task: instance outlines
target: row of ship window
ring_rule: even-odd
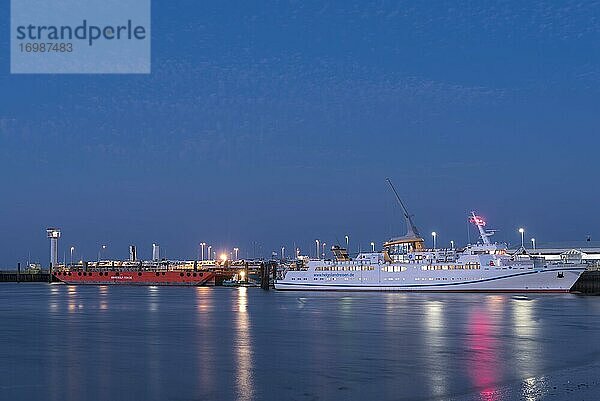
[[[375,266],[323,266],[321,267],[317,267],[316,266],[315,271],[371,271],[375,270]]]
[[[427,265],[421,266],[421,270],[469,270],[480,269],[481,267],[479,263],[467,263],[463,265],[454,265],[450,264],[446,265]],[[371,271],[375,270],[375,266],[322,266],[315,268],[315,271]],[[380,269],[385,272],[403,272],[408,269],[404,266],[385,266]]]
[[[455,278],[453,277],[449,278],[443,277],[445,278],[436,277],[438,278],[428,277],[430,278],[422,277],[417,277],[413,279],[416,281],[446,281],[450,280],[452,281],[456,280],[460,281],[467,280],[466,278]],[[320,278],[316,279],[313,278],[313,281],[336,281],[336,278]],[[384,278],[384,282],[385,281],[405,280],[405,278],[401,278],[395,277],[397,278]],[[291,278],[292,281],[307,281],[309,278]],[[368,278],[357,278],[357,280],[362,281],[368,281]],[[346,282],[350,278],[343,278]],[[469,280],[473,280],[475,278],[469,278]],[[342,278],[337,278],[341,280]],[[484,278],[479,278],[482,279]]]
[[[422,266],[421,270],[469,270],[480,269],[481,267],[479,263],[467,263],[463,265],[432,265]]]

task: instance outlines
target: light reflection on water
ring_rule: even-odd
[[[196,394],[205,394],[207,399],[211,399],[215,398],[217,390],[215,387],[218,373],[215,368],[214,357],[215,353],[211,349],[211,344],[215,343],[215,334],[213,330],[208,329],[196,332],[194,335],[195,351],[197,358],[196,363],[198,367],[198,371],[196,373],[197,381]],[[196,327],[203,327],[207,328],[214,327],[214,318],[211,312],[214,308],[213,299],[207,291],[213,291],[213,289],[205,287],[197,287],[195,290],[196,312],[195,310],[196,322]]]
[[[98,286],[99,294],[99,309],[105,312],[108,308],[108,301],[107,297],[108,291],[108,286],[104,285],[100,285],[102,286]]]
[[[287,399],[380,400],[445,399],[453,397],[493,401],[508,401],[502,390],[506,385],[515,386],[517,399],[536,400],[548,386],[547,375],[567,367],[590,363],[600,355],[597,339],[600,317],[597,299],[566,295],[409,294],[264,292],[258,289],[38,285],[8,284],[0,287],[0,392],[5,399],[94,400],[142,399],[147,400],[276,400]]]
[[[235,332],[236,338],[234,347],[235,351],[237,368],[236,375],[236,383],[237,393],[235,398],[238,400],[252,400],[254,387],[253,378],[253,363],[252,338],[250,319],[248,312],[248,288],[237,288],[237,312],[235,315]]]
[[[73,313],[77,308],[77,287],[75,286],[68,286],[68,306],[69,312]]]
[[[539,335],[538,323],[535,318],[535,309],[537,300],[517,298],[511,300],[512,312],[512,323],[513,333],[516,339],[514,343],[516,368],[520,374],[526,377],[531,376],[538,370],[537,362],[541,355],[539,355],[540,349],[539,344],[537,340]]]
[[[500,360],[498,338],[496,331],[498,315],[490,311],[489,302],[484,304],[473,307],[469,313],[468,334],[468,349],[470,361],[468,365],[468,369],[471,380],[474,387],[479,390],[482,400],[489,401],[497,401],[495,384],[499,382],[499,376],[498,367]]]
[[[446,346],[446,333],[444,333],[444,315],[443,310],[444,304],[439,301],[432,301],[423,304],[424,314],[424,324],[426,336],[428,339],[428,343],[431,348],[431,352],[437,356],[445,350]],[[447,394],[447,382],[448,366],[443,358],[436,357],[436,358],[426,359],[429,363],[429,369],[431,373],[429,376],[429,385],[432,395],[436,397],[441,397]]]
[[[149,286],[147,287],[148,291],[148,298],[149,300],[148,305],[150,312],[154,312],[158,311],[160,303],[159,302],[159,287],[157,286]]]

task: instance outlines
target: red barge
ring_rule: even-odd
[[[67,284],[82,284],[105,285],[113,284],[128,285],[186,285],[191,286],[214,285],[215,274],[207,271],[195,272],[171,271],[69,271],[59,271],[54,273],[54,277],[58,280]]]
[[[166,285],[189,286],[201,286],[214,285],[216,276],[215,272],[206,270],[195,270],[178,267],[136,268],[127,267],[115,268],[68,268],[62,267],[53,272],[54,278],[67,284],[114,285]]]

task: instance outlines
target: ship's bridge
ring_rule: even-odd
[[[397,260],[399,256],[411,253],[424,251],[424,239],[420,237],[412,235],[408,235],[401,237],[393,238],[384,243],[383,246],[384,257],[386,261],[391,262]]]

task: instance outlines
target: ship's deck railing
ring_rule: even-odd
[[[542,264],[546,267],[574,266],[581,265],[585,266],[589,270],[600,270],[600,260],[553,260],[549,261],[547,260]]]
[[[67,266],[59,266],[51,270],[56,271],[63,270],[77,272],[89,271],[93,272],[100,271],[121,271],[125,270],[130,271],[178,271],[185,270],[194,271],[194,266],[178,265],[154,265],[150,266],[146,265],[141,266],[133,265],[122,266],[100,265],[101,266],[93,265],[89,265],[86,267],[79,265]],[[198,266],[196,270],[206,270],[206,266]]]
[[[587,266],[587,270],[591,270],[596,271],[600,270],[600,260],[584,260],[584,262]]]
[[[280,271],[308,271],[310,267],[306,266],[301,267],[291,266],[283,266],[279,265],[281,266],[277,269]]]

